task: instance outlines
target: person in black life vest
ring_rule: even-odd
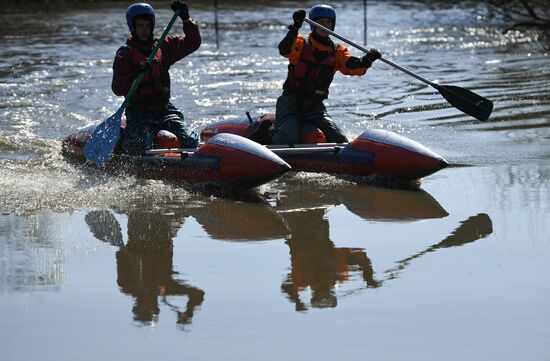
[[[289,31],[278,47],[281,55],[289,59],[288,75],[283,87],[283,94],[277,99],[275,128],[273,129],[271,143],[276,144],[295,144],[300,142],[300,130],[302,122],[314,125],[323,132],[328,142],[344,143],[348,141],[346,137],[330,117],[322,101],[328,97],[329,88],[335,73],[339,71],[346,75],[364,75],[373,62],[382,56],[375,48],[361,58],[354,57],[343,44],[336,44],[329,38],[329,34],[311,26],[311,32],[306,38],[298,33],[307,13],[304,10],[294,11],[293,18],[294,23],[288,27]],[[336,19],[336,14],[333,8],[327,5],[314,5],[309,12],[309,18],[329,29],[334,30]]]
[[[159,39],[152,36],[155,24],[155,10],[147,3],[137,3],[127,7],[126,18],[131,36],[117,52],[113,64],[112,91],[119,96],[126,96],[130,89],[134,79],[138,76],[141,71],[145,72],[143,79],[125,111],[127,123],[121,141],[121,152],[138,155],[153,147],[155,136],[159,130],[166,130],[176,134],[181,147],[192,148],[198,146],[198,136],[189,130],[184,120],[184,115],[170,101],[170,80],[169,69],[175,63],[198,49],[201,43],[201,38],[198,26],[190,18],[187,5],[179,1],[174,1],[171,6],[174,11],[180,10],[179,15],[183,22],[183,28],[184,36],[166,36],[163,44],[158,50],[152,63],[148,65],[147,60]]]

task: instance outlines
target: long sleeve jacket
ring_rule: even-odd
[[[145,44],[139,42],[132,38],[128,38],[125,46],[123,46],[116,53],[113,65],[112,91],[119,96],[125,96],[129,91],[134,80],[139,73],[139,64],[137,64],[129,49],[137,49],[143,56],[148,57],[156,44],[156,40]],[[159,60],[162,73],[163,82],[168,82],[168,84],[163,84],[169,88],[169,79],[168,71],[173,64],[195,51],[200,47],[201,41],[201,36],[197,25],[192,22],[183,22],[183,31],[185,35],[171,36],[166,36],[164,42],[160,48],[161,55]],[[140,87],[148,86],[145,81]]]
[[[308,39],[313,46],[323,52],[331,50],[331,46],[335,46],[336,54],[336,65],[333,72],[341,71],[340,72],[345,75],[353,75],[360,76],[365,74],[368,68],[359,58],[353,56],[349,50],[343,44],[334,44],[330,41],[331,45],[326,45],[316,40],[314,34],[309,34]],[[280,55],[287,57],[291,65],[296,65],[300,58],[302,50],[306,42],[306,38],[298,33],[298,30],[291,28],[279,45],[279,49]]]

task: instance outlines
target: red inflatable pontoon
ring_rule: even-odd
[[[324,135],[315,127],[309,124],[303,127],[301,134],[302,139],[311,144],[280,145],[265,145],[292,166],[292,171],[323,172],[336,174],[366,176],[373,175],[390,176],[405,180],[413,180],[422,178],[432,174],[448,166],[448,162],[442,157],[421,144],[391,131],[374,129],[365,131],[358,137],[349,143],[338,144],[332,143],[317,143],[316,140],[325,140]],[[244,118],[224,121],[212,124],[204,129],[201,134],[201,140],[206,141],[220,132],[231,132],[264,143],[267,138],[265,133],[274,120],[274,115],[265,115],[254,120],[250,118]]]
[[[250,188],[258,186],[276,178],[292,168],[278,156],[264,146],[243,137],[233,134],[217,134],[195,150],[152,150],[141,156],[132,156],[124,154],[115,154],[104,167],[108,169],[125,172],[154,179],[166,179],[194,183],[207,183],[226,184],[242,188]],[[96,126],[91,126],[77,132],[64,139],[62,143],[62,152],[64,156],[81,162],[85,162],[82,150]]]

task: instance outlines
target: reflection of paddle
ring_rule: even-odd
[[[124,101],[116,113],[112,115],[96,127],[91,137],[85,145],[83,151],[85,158],[98,164],[103,164],[108,161],[115,147],[120,135],[121,118],[124,110],[130,101],[134,93],[144,77],[144,71],[142,71],[133,82],[131,88],[126,96]],[[179,15],[179,8],[174,14],[147,60],[148,64],[152,64],[154,58],[158,50],[162,45],[167,34]]]
[[[100,211],[92,211],[85,215],[85,221],[94,237],[102,241],[118,247],[124,247],[120,224],[111,212],[106,210],[102,210]]]
[[[397,278],[399,272],[403,269],[413,260],[425,254],[441,248],[446,248],[464,245],[483,238],[492,233],[492,223],[490,218],[486,213],[481,213],[467,219],[461,223],[462,224],[445,239],[439,243],[431,246],[425,250],[412,256],[398,262],[396,267],[393,268],[386,271],[388,275],[388,279],[392,279]]]
[[[493,108],[493,102],[470,91],[456,86],[439,85],[428,80],[401,66],[381,57],[381,61],[429,85],[437,90],[451,105],[465,113],[470,115],[478,120],[485,121],[489,118]],[[319,28],[323,31],[330,34],[364,52],[369,54],[369,50],[311,20],[306,17],[305,21],[311,25]]]

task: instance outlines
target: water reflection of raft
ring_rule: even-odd
[[[115,154],[105,166],[108,169],[125,172],[155,179],[166,179],[196,183],[218,183],[232,185],[242,188],[251,188],[265,183],[290,170],[290,166],[278,156],[268,149],[250,140],[234,134],[218,134],[196,149],[190,150],[166,151],[152,151],[143,156],[133,156],[122,154]],[[69,158],[84,162],[83,147],[90,138],[95,126],[90,126],[75,133],[64,139],[62,145],[62,153]],[[161,141],[163,133],[159,135]]]
[[[201,207],[188,207],[179,211],[194,218],[213,239],[228,241],[259,241],[286,238],[291,238],[293,233],[302,232],[312,235],[328,225],[327,220],[324,216],[329,209],[341,205],[353,214],[365,220],[374,221],[396,221],[401,223],[448,217],[448,212],[427,192],[420,190],[415,191],[350,184],[330,184],[313,187],[309,184],[298,184],[291,179],[287,181],[289,190],[277,191],[276,199],[266,199],[269,195],[251,195],[255,198],[237,202],[233,199],[221,198],[203,199],[199,201],[189,201],[185,203],[194,204],[201,203]],[[291,219],[298,214],[308,214],[303,223]],[[327,242],[330,236],[326,233]],[[319,217],[314,216],[315,211]]]
[[[324,143],[325,137],[317,128],[307,124],[301,131],[302,141],[307,144],[287,145],[268,145],[267,147],[287,162],[294,171],[317,172],[360,176],[379,175],[395,177],[406,180],[412,180],[422,178],[432,174],[448,166],[447,161],[442,157],[421,144],[398,134],[385,130],[368,130],[349,143],[338,144],[332,143]],[[201,132],[201,140],[205,141],[219,133],[233,133],[265,144],[265,134],[269,126],[274,120],[274,115],[265,115],[255,119],[249,118],[226,120],[208,126]]]

